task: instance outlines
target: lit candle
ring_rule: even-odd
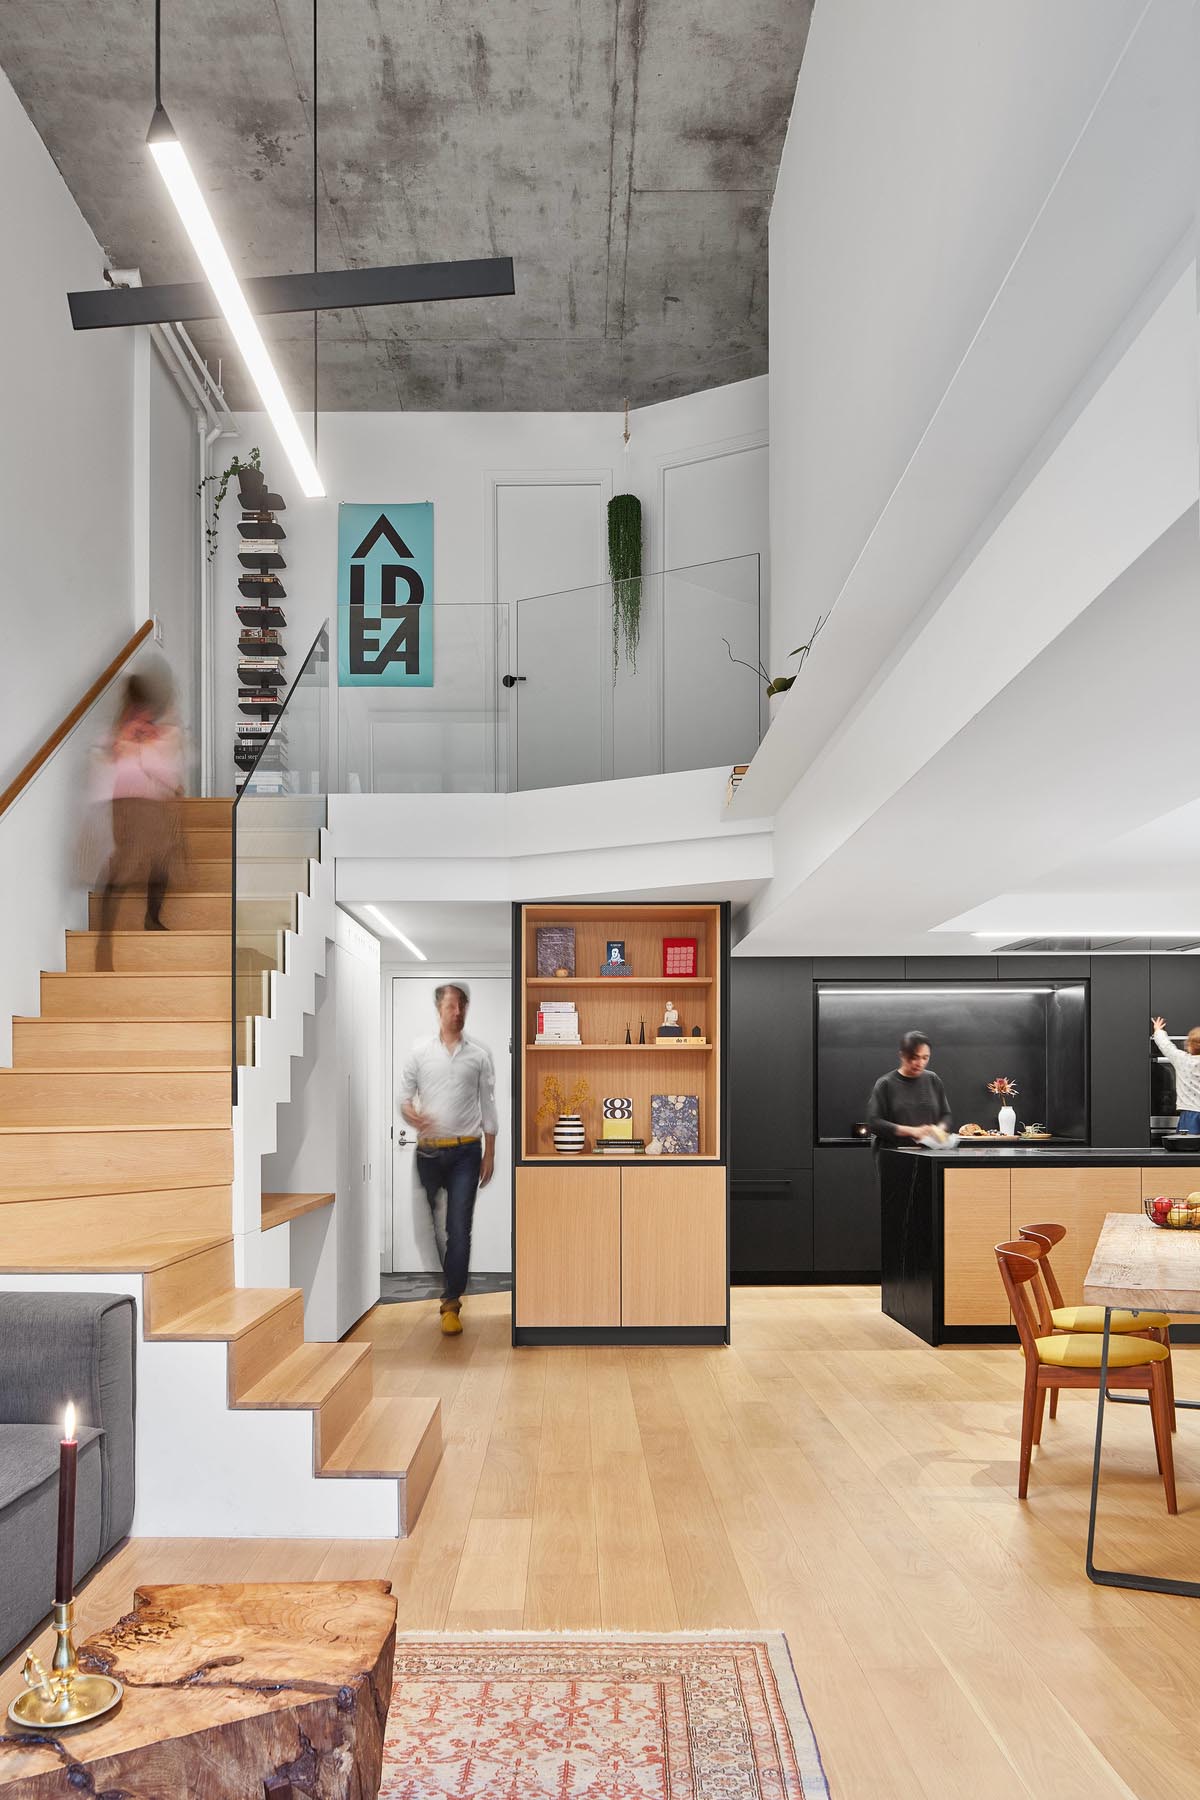
[[[78,1444],[76,1440],[76,1408],[71,1402],[66,1409],[64,1423],[64,1437],[60,1444],[59,1498],[55,1603],[64,1604],[72,1600],[76,1501],[76,1477]]]

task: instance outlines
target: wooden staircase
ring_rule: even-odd
[[[411,1531],[442,1452],[439,1402],[375,1394],[370,1344],[305,1342],[302,1290],[236,1286],[230,1188],[233,1172],[230,1045],[232,883],[229,801],[183,802],[190,869],[182,890],[167,896],[164,933],[141,931],[142,897],[122,897],[111,971],[96,971],[97,931],[67,933],[66,970],[41,975],[41,1017],[13,1020],[13,1069],[0,1071],[0,1285],[47,1276],[141,1278],[143,1357],[154,1344],[225,1346],[225,1404],[229,1411],[309,1412],[312,1477],[396,1482],[398,1533]],[[244,828],[239,820],[237,998],[242,1062],[251,1053],[255,1017],[269,1008],[271,971],[285,967],[285,933],[296,925],[296,890],[307,891],[308,858],[319,854],[318,830]],[[263,1196],[264,1230],[334,1201],[334,1195]],[[91,895],[90,920],[98,923],[98,896]]]

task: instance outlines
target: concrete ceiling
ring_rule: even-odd
[[[813,0],[423,0],[327,0],[321,9],[318,95],[320,263],[324,268],[512,254],[517,268],[515,298],[321,315],[320,405],[349,410],[608,410],[650,403],[762,373],[766,366],[767,217]],[[239,274],[280,273],[312,266],[311,7],[308,0],[271,0],[252,10],[228,0],[166,0],[162,97],[191,155]],[[143,146],[153,101],[151,0],[6,0],[0,8],[0,62],[113,266],[139,266],[147,282],[196,278],[199,269]],[[312,405],[311,315],[264,322],[295,405]],[[212,361],[223,355],[226,394],[236,408],[257,404],[222,329],[204,326],[193,334]]]

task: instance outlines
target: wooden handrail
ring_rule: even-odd
[[[153,619],[148,619],[139,628],[9,785],[0,795],[0,817],[7,810],[114,678],[125,663],[152,632],[154,625]]]

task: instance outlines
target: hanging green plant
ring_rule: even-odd
[[[235,454],[224,471],[206,476],[198,484],[197,495],[203,501],[205,488],[210,484],[218,484],[212,501],[211,516],[205,523],[206,557],[210,563],[215,556],[218,542],[218,519],[221,506],[226,496],[231,479],[241,471],[251,468],[261,474],[261,459],[259,447],[254,446],[244,461]]]
[[[607,507],[609,566],[612,590],[613,661],[615,674],[622,648],[631,671],[636,669],[636,656],[640,632],[640,611],[642,591],[642,508],[636,496],[627,493],[613,496]]]

